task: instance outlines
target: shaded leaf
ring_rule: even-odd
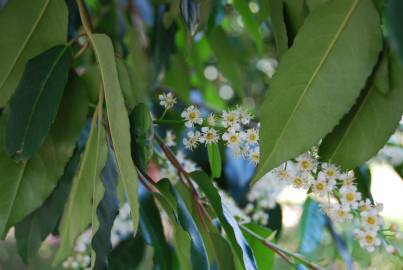
[[[282,0],[268,0],[270,18],[271,20],[271,26],[275,41],[276,45],[277,55],[280,60],[283,54],[287,51],[288,47],[288,40],[287,31],[284,19],[284,8]]]
[[[234,264],[234,260],[230,245],[229,244],[225,238],[219,234],[214,232],[210,232],[209,235],[212,241],[215,254],[216,263],[219,270],[235,270],[236,268]]]
[[[129,72],[129,67],[122,59],[118,58],[116,58],[116,60],[118,76],[120,84],[125,101],[125,103],[129,110],[132,110],[137,103],[140,102],[146,98],[144,98],[145,92],[140,92],[131,76],[132,72]]]
[[[197,0],[181,0],[180,4],[180,8],[181,12],[182,15],[191,34],[191,36],[195,34],[197,29],[200,22],[200,15],[199,4]]]
[[[94,226],[94,214],[103,194],[103,188],[100,179],[101,172],[105,164],[107,157],[107,149],[105,137],[105,132],[100,120],[97,121],[97,112],[93,117],[89,138],[84,151],[79,170],[73,181],[72,187],[65,209],[59,229],[61,239],[59,249],[53,261],[54,266],[62,262],[65,258],[69,256],[74,246],[76,239],[86,228],[92,221]]]
[[[213,178],[219,178],[221,175],[222,167],[222,163],[221,159],[220,150],[218,144],[216,144],[212,143],[207,145],[208,156],[211,172],[212,179]]]
[[[305,151],[315,144],[332,129],[352,106],[377,60],[378,54],[382,46],[379,17],[370,0],[341,0],[331,1],[319,6],[306,18],[292,46],[284,55],[274,76],[271,81],[270,89],[262,106],[260,135],[261,141],[261,160],[253,182],[259,180],[265,173],[279,165],[283,162]],[[343,82],[343,91],[340,91],[338,82]],[[361,31],[364,27],[367,31]]]
[[[29,159],[39,148],[43,143],[56,116],[68,78],[68,73],[72,57],[72,51],[69,45],[58,45],[29,60],[16,90],[10,101],[9,112],[9,116],[6,124],[5,137],[5,144],[6,150],[10,157],[18,161],[24,161]]]
[[[16,0],[12,0],[7,3],[5,7],[1,10],[0,23],[0,33],[2,33],[0,44],[0,84],[0,108],[5,106],[8,100],[13,93],[22,75],[25,65],[29,59],[58,44],[65,42],[67,37],[67,8],[63,0],[38,0],[34,1]]]
[[[213,185],[212,181],[204,172],[200,171],[195,171],[190,174],[199,186],[207,198],[214,210],[221,224],[225,231],[229,241],[236,255],[236,258],[242,263],[244,268],[248,270],[251,269],[257,269],[255,261],[252,252],[247,243],[236,221],[232,215],[225,208],[222,204],[221,198],[217,190]]]
[[[305,17],[305,0],[282,0],[284,4],[284,12],[285,22],[287,27],[288,41],[289,45],[292,45],[293,41],[304,21]]]
[[[0,194],[2,194],[0,205],[0,237],[4,236],[8,228],[20,221],[24,217],[40,206],[51,193],[63,173],[65,167],[73,152],[77,140],[84,125],[88,111],[87,104],[87,98],[82,88],[78,87],[72,82],[65,94],[55,122],[52,126],[48,137],[38,152],[28,161],[20,163],[16,163],[8,157],[3,148],[0,147],[0,183]],[[4,112],[0,128],[0,145],[4,145]]]
[[[109,256],[109,265],[108,269],[113,270],[134,270],[140,263],[144,255],[145,251],[145,243],[143,238],[139,232],[135,238],[132,236],[120,242],[112,251]]]
[[[305,202],[303,212],[300,223],[300,235],[301,237],[299,245],[299,252],[304,255],[306,255],[316,250],[320,244],[323,236],[323,232],[326,224],[326,219],[319,206],[316,202],[309,198]]]
[[[386,16],[387,20],[388,36],[390,41],[393,46],[398,52],[401,58],[401,61],[403,61],[403,33],[401,12],[403,9],[403,2],[399,0],[388,0],[386,4]]]
[[[107,114],[112,143],[116,158],[119,176],[124,185],[128,197],[133,223],[133,232],[136,233],[138,225],[138,210],[139,208],[137,194],[137,174],[131,158],[130,137],[130,125],[127,111],[124,104],[124,100],[118,80],[118,76],[116,68],[114,52],[111,40],[106,35],[100,34],[94,34],[89,37],[94,50],[97,60],[99,66],[104,89]]]
[[[359,192],[361,192],[363,201],[364,200],[368,198],[373,204],[374,202],[371,192],[371,173],[367,165],[365,163],[354,169],[354,174],[357,179],[356,181],[357,183],[357,188]]]
[[[403,108],[401,105],[403,102],[403,77],[401,76],[403,69],[399,61],[395,56],[390,58],[390,71],[391,77],[390,90],[385,94],[378,91],[376,85],[371,85],[363,91],[359,99],[355,105],[334,130],[323,141],[318,152],[324,160],[330,160],[335,163],[346,169],[352,169],[366,161],[378,152],[397,128],[403,112]],[[388,80],[387,74],[381,72],[374,76],[385,76],[377,80]]]

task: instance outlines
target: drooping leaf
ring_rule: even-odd
[[[303,212],[300,223],[300,236],[299,251],[301,254],[306,255],[316,250],[320,244],[323,236],[323,232],[326,224],[326,219],[319,206],[316,202],[309,198],[305,202]]]
[[[371,1],[367,0],[341,0],[339,1],[330,1],[316,8],[305,20],[291,48],[285,53],[275,74],[271,81],[270,90],[267,94],[260,113],[262,126],[260,131],[261,145],[261,160],[253,182],[258,180],[268,171],[279,165],[283,162],[307,150],[329,132],[339,122],[341,118],[352,106],[377,60],[378,54],[382,46],[379,17]],[[338,82],[343,82],[342,90]],[[367,31],[361,31],[364,27]]]
[[[208,156],[211,172],[211,176],[214,178],[218,178],[221,176],[222,166],[220,151],[218,144],[208,144],[207,146]]]
[[[109,265],[108,270],[134,270],[140,263],[144,255],[145,251],[145,243],[142,236],[139,232],[135,238],[132,236],[120,242],[113,250],[109,256]]]
[[[240,15],[245,26],[245,27],[248,31],[252,37],[256,45],[258,52],[261,53],[263,52],[263,41],[262,36],[259,29],[259,25],[254,15],[251,11],[249,7],[248,2],[247,0],[233,0],[233,5]]]
[[[386,12],[388,32],[388,36],[390,41],[392,45],[398,52],[400,56],[402,63],[403,61],[403,33],[401,12],[403,9],[403,2],[399,0],[388,0],[386,3]]]
[[[93,260],[94,269],[107,269],[108,263],[108,256],[112,248],[111,239],[111,230],[115,219],[119,211],[119,203],[116,192],[117,180],[118,177],[116,169],[116,163],[113,152],[109,148],[106,164],[101,173],[101,177],[103,185],[104,194],[96,210],[97,219],[95,219],[95,224],[92,224],[92,229],[95,233],[91,243],[95,256],[93,255],[91,259]]]
[[[288,47],[288,40],[287,31],[284,19],[284,6],[282,0],[268,0],[270,18],[271,20],[271,29],[273,33],[275,41],[277,53],[279,60],[286,51],[287,51]]]
[[[124,100],[119,83],[116,67],[113,47],[111,41],[106,35],[100,34],[94,34],[90,36],[90,41],[94,49],[100,71],[104,89],[107,114],[113,147],[116,157],[119,176],[124,185],[130,206],[133,223],[133,230],[135,235],[137,230],[139,217],[138,213],[139,209],[137,194],[137,174],[131,158],[130,137],[130,126],[127,111],[124,104]]]
[[[0,40],[0,80],[0,108],[4,107],[17,86],[23,72],[25,65],[29,59],[58,44],[65,43],[67,36],[67,9],[64,0],[40,0],[34,1],[12,0],[1,10],[0,21],[0,33],[2,33]]]
[[[250,248],[251,248],[256,259],[256,262],[259,270],[269,270],[273,269],[274,264],[275,260],[275,255],[273,251],[266,246],[258,239],[253,236],[247,232],[243,233],[249,244]],[[249,230],[258,235],[262,238],[265,239],[272,235],[273,231],[260,225],[253,223],[249,223],[243,225]]]
[[[362,199],[364,200],[368,198],[373,204],[374,202],[371,192],[371,173],[368,166],[369,165],[363,164],[359,166],[354,170],[355,176],[357,178],[356,183],[357,181],[357,187],[358,191],[362,193]]]
[[[28,161],[20,163],[16,163],[8,157],[3,147],[0,147],[0,183],[0,194],[2,194],[0,205],[0,237],[3,237],[9,228],[41,205],[50,194],[57,184],[57,182],[63,174],[64,169],[74,150],[75,144],[84,125],[88,110],[87,105],[87,98],[84,91],[73,82],[69,85],[64,97],[58,114],[55,122],[52,126],[48,137],[39,151]],[[0,145],[4,145],[4,125],[5,119],[3,113],[0,136]]]
[[[282,0],[284,4],[284,11],[285,21],[287,28],[288,39],[289,45],[292,45],[293,41],[304,21],[305,17],[305,0]]]
[[[148,168],[148,163],[152,157],[153,153],[153,138],[154,134],[153,125],[152,119],[147,105],[143,103],[140,103],[135,106],[129,117],[130,123],[130,133],[132,138],[131,142],[131,146],[133,159],[136,165],[142,172],[146,172]]]
[[[209,269],[207,253],[204,242],[196,224],[185,203],[183,198],[181,197],[179,193],[170,183],[168,179],[164,179],[159,181],[157,186],[162,194],[164,194],[165,198],[170,202],[173,209],[177,208],[177,220],[181,225],[183,229],[189,234],[191,241],[190,249],[192,269],[201,270]]]
[[[5,137],[5,143],[6,150],[10,157],[18,161],[24,161],[29,159],[39,148],[43,143],[56,116],[63,94],[67,81],[70,64],[72,57],[72,51],[69,45],[58,45],[29,60],[16,90],[10,101],[9,112],[9,116],[6,124]]]
[[[219,234],[214,232],[210,232],[209,235],[213,243],[213,247],[215,252],[215,258],[217,266],[219,270],[235,270],[236,268],[234,264],[234,260],[230,245],[229,244],[225,238]]]
[[[172,264],[171,251],[166,239],[164,235],[162,223],[159,211],[150,193],[148,192],[141,195],[140,198],[140,216],[141,214],[140,224],[141,230],[143,234],[148,245],[152,246],[154,250],[154,265],[159,269],[171,269]]]
[[[325,138],[320,147],[319,155],[323,158],[341,166],[346,169],[352,169],[366,161],[376,154],[380,148],[384,145],[397,127],[401,118],[403,112],[403,108],[401,105],[403,101],[403,80],[401,75],[403,71],[402,65],[396,57],[390,57],[390,73],[391,79],[389,91],[385,94],[377,90],[377,85],[372,85],[363,91],[359,99],[348,115],[346,115],[337,127]],[[389,80],[387,73],[379,72],[374,77],[384,76],[376,80]]]
[[[130,110],[132,110],[137,103],[145,100],[144,99],[145,92],[139,92],[139,89],[135,86],[138,82],[133,81],[131,77],[131,73],[129,71],[129,67],[122,59],[118,58],[116,58],[117,69],[119,80],[123,95],[125,99],[125,103],[129,109]]]
[[[181,0],[180,4],[180,8],[182,16],[183,17],[190,32],[192,36],[193,35],[195,34],[200,22],[200,6],[199,8],[200,3],[196,0]]]
[[[200,171],[195,171],[190,174],[199,186],[207,198],[215,212],[222,226],[225,231],[229,241],[231,245],[234,250],[236,257],[242,264],[245,269],[257,269],[255,260],[253,256],[252,252],[245,239],[233,216],[225,208],[222,204],[221,198],[216,188],[213,186],[212,181],[204,172]]]
[[[63,213],[63,209],[71,187],[71,183],[79,164],[81,150],[77,149],[67,165],[63,175],[60,179],[56,187],[51,194],[41,206],[25,218],[15,226],[15,235],[19,254],[25,263],[29,263],[32,259],[36,257],[41,244],[46,238],[50,234],[54,231]]]
[[[103,195],[103,187],[100,178],[101,172],[105,165],[107,157],[107,149],[105,137],[105,132],[100,119],[96,122],[98,113],[94,113],[90,133],[81,161],[80,168],[74,179],[59,229],[61,241],[59,249],[54,259],[53,264],[55,266],[62,262],[72,251],[76,239],[86,228],[92,221],[94,226],[96,215],[96,209]]]

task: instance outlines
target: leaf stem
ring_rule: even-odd
[[[93,29],[89,13],[87,9],[83,0],[76,0],[76,1],[79,11],[80,16],[85,33],[88,35],[92,33],[92,29]]]

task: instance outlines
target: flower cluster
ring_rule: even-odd
[[[337,166],[331,163],[319,162],[316,157],[309,152],[301,155],[294,160],[286,162],[266,175],[262,181],[274,176],[282,185],[292,185],[294,188],[306,190],[319,201],[323,211],[333,220],[340,223],[351,222],[356,218],[359,222],[359,229],[356,230],[355,234],[361,246],[371,252],[377,247],[383,244],[385,248],[390,250],[394,247],[384,235],[385,229],[383,228],[384,222],[380,214],[383,208],[382,204],[375,204],[368,199],[363,200],[361,192],[358,191],[355,181],[355,177],[353,171],[345,172],[341,171]],[[261,196],[260,189],[252,190],[249,195],[249,199],[253,200]],[[398,249],[394,248],[395,253]]]

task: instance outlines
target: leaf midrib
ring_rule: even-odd
[[[53,73],[56,66],[57,65],[64,54],[68,47],[69,46],[65,46],[56,59],[56,60],[52,65],[45,79],[41,85],[39,93],[35,99],[27,124],[25,128],[23,137],[18,150],[16,152],[21,151],[25,144],[26,137],[28,133],[28,131],[31,125],[33,115],[37,108],[38,103],[50,78]]]
[[[326,50],[324,55],[321,59],[318,65],[315,69],[312,75],[303,91],[298,100],[296,105],[291,113],[290,117],[288,118],[286,123],[282,129],[269,155],[260,168],[264,168],[267,164],[272,156],[275,152],[274,151],[278,146],[280,140],[291,121],[291,120],[296,112],[310,87],[312,83],[318,74],[321,68],[325,62],[329,55],[331,51],[334,47],[338,39],[341,35],[342,31],[343,31],[356,8],[360,0],[354,0],[353,4],[348,11],[340,26],[327,49]]]
[[[39,23],[43,17],[44,14],[49,4],[50,0],[46,0],[46,1],[32,27],[26,38],[22,44],[22,45],[13,61],[10,67],[11,67],[8,71],[6,75],[5,77],[4,75],[4,79],[0,84],[0,89],[2,89],[4,85],[11,73],[14,69],[17,62],[26,46],[34,32],[39,24]]]

